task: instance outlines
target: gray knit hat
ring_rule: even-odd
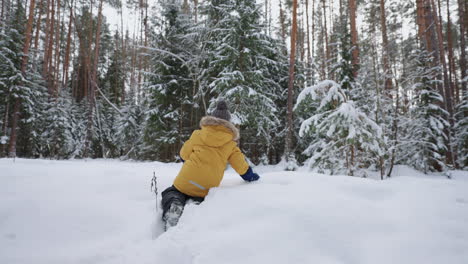
[[[229,121],[230,121],[231,117],[230,113],[227,107],[227,103],[223,100],[219,100],[217,103],[216,109],[213,111],[211,115],[215,117]]]

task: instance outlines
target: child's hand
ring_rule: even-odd
[[[244,180],[249,182],[256,181],[260,178],[260,176],[252,171],[251,167],[249,167],[246,173],[242,175],[240,175]]]

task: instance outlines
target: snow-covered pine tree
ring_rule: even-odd
[[[205,26],[202,30],[204,44],[202,48],[204,56],[199,67],[206,69],[200,77],[200,91],[204,97],[211,98],[211,108],[215,106],[216,99],[222,97],[228,102],[233,122],[241,127],[241,146],[256,163],[262,153],[268,153],[273,143],[273,134],[278,130],[282,121],[278,115],[278,107],[276,103],[279,97],[284,95],[277,92],[286,88],[281,86],[280,78],[287,75],[287,69],[277,41],[266,35],[260,22],[261,14],[261,7],[257,5],[256,1],[244,0],[209,0],[202,8],[202,12],[206,17]],[[251,149],[249,143],[254,143]]]
[[[403,133],[400,138],[398,161],[411,166],[426,173],[430,171],[441,171],[445,170],[444,154],[446,150],[446,135],[444,130],[449,125],[446,120],[447,113],[443,108],[443,98],[437,90],[435,85],[441,81],[437,79],[439,68],[431,66],[431,56],[427,51],[415,50],[411,56],[411,70],[408,77],[411,81],[411,90],[414,95],[409,107],[409,116],[406,121],[401,124]]]
[[[326,80],[321,82],[314,86],[304,89],[299,96],[296,106],[302,103],[305,98],[310,94],[312,100],[318,100],[320,103],[316,113],[302,123],[299,133],[301,137],[314,132],[317,136],[314,141],[310,142],[308,148],[303,152],[310,157],[308,164],[311,168],[316,168],[321,172],[332,174],[345,173],[348,175],[355,175],[358,168],[366,164],[361,158],[364,153],[372,153],[375,158],[382,156],[381,128],[363,113],[354,105],[353,101],[349,100],[339,84],[330,80]]]
[[[193,100],[194,86],[193,76],[190,71],[192,67],[188,63],[191,58],[191,50],[197,47],[189,46],[185,39],[189,31],[189,17],[181,12],[181,0],[173,0],[162,3],[163,11],[163,31],[155,37],[156,41],[155,48],[153,48],[151,62],[154,70],[149,74],[148,90],[149,106],[148,118],[144,133],[144,139],[145,145],[144,149],[146,158],[170,161],[174,161],[183,141],[189,137],[191,132],[191,120],[190,111],[195,105]]]

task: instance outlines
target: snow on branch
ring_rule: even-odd
[[[342,92],[339,84],[332,80],[324,80],[313,86],[307,87],[298,95],[297,101],[294,107],[294,111],[298,107],[300,103],[304,101],[309,94],[313,100],[317,100],[319,95],[325,94],[321,101],[319,109],[323,107],[329,103],[334,101],[343,102],[347,101],[346,95]]]

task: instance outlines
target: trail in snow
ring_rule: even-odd
[[[454,180],[436,176],[425,176],[400,166],[400,175],[413,175],[413,177],[397,177],[384,181],[341,176],[328,176],[311,173],[304,170],[297,172],[284,172],[274,167],[256,167],[262,178],[259,182],[245,183],[232,170],[228,170],[221,186],[212,190],[203,204],[188,204],[178,226],[163,234],[159,215],[155,211],[154,194],[150,192],[150,181],[154,169],[158,176],[159,192],[170,186],[181,164],[125,162],[111,160],[67,161],[31,160],[17,159],[15,163],[10,159],[0,159],[0,263],[177,263],[357,263],[438,263],[465,264],[468,260],[468,172],[454,172]]]

